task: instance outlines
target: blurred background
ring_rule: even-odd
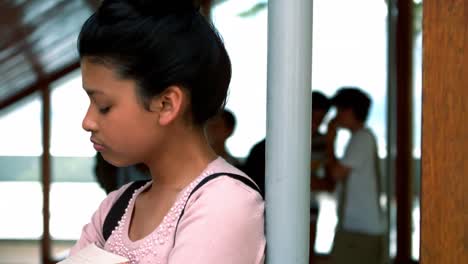
[[[80,126],[90,100],[82,89],[76,45],[76,38],[82,24],[98,4],[99,0],[0,0],[0,212],[0,263],[45,263],[44,255],[51,259],[61,259],[79,236],[83,225],[87,223],[106,193],[96,181],[95,168],[95,152],[89,141],[89,136]],[[395,70],[391,58],[395,48],[395,34],[392,30],[392,1],[378,0],[315,0],[313,14],[312,90],[320,91],[331,97],[341,86],[358,86],[371,95],[373,103],[368,123],[378,138],[379,155],[386,178],[386,205],[390,210],[390,256],[395,257],[397,253],[396,205],[393,162],[395,156],[389,155],[395,143],[396,100],[389,90]],[[210,17],[222,36],[232,61],[233,72],[227,107],[236,117],[237,122],[234,132],[227,142],[228,151],[242,162],[247,156],[251,148],[266,136],[267,30],[267,2],[263,0],[220,0],[211,2]],[[413,261],[419,261],[421,113],[422,0],[413,0],[411,5],[413,16],[410,25],[412,37],[412,90],[409,94],[407,118],[411,120],[411,133],[408,137],[411,144],[411,171],[407,175],[412,178],[409,209],[411,230],[410,256]],[[322,193],[318,195],[320,209],[315,247],[316,254],[326,256],[331,250],[336,222],[334,194]],[[350,134],[339,131],[337,153],[341,156]],[[50,221],[44,224],[43,208],[50,213]]]

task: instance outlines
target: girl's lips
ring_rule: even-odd
[[[105,146],[99,143],[93,138],[90,139],[90,140],[93,144],[94,149],[99,152],[105,150]]]
[[[100,144],[93,143],[93,146],[96,151],[100,152],[105,150],[105,147],[102,145],[98,145]]]

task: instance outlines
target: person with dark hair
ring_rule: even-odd
[[[312,127],[311,132],[313,136],[316,135],[320,134],[319,129],[319,128],[322,123],[324,118],[328,112],[331,106],[331,103],[329,98],[328,98],[322,93],[318,91],[313,91],[312,94]]]
[[[265,176],[266,156],[266,139],[262,139],[262,140],[258,142],[251,148],[249,153],[243,166],[244,171],[255,181],[261,191],[262,195],[265,195],[265,180],[266,174]]]
[[[327,190],[330,188],[329,180],[323,174],[321,178],[317,177],[323,169],[327,155],[326,146],[326,137],[318,130],[330,108],[331,104],[330,100],[325,95],[318,91],[312,91],[312,109],[311,132],[312,136],[311,143],[311,190],[310,213],[310,261],[312,264],[315,245],[317,218],[318,220],[319,206],[313,192]],[[253,146],[247,158],[244,169],[256,182],[264,194],[265,190],[265,153],[266,141],[264,139]]]
[[[236,125],[236,121],[235,117],[231,111],[224,109],[223,111],[213,118],[208,121],[206,125],[205,131],[209,142],[214,151],[232,165],[238,168],[241,166],[239,160],[230,154],[226,147],[226,141],[233,133]]]
[[[313,174],[312,176],[319,185],[310,188],[316,190],[321,190],[325,189],[324,184],[316,179],[316,171],[325,157],[326,157],[326,137],[319,132],[319,128],[323,121],[331,105],[330,100],[322,93],[318,91],[312,91],[312,110],[311,131],[312,137],[311,144],[312,142],[311,151],[311,163]],[[255,180],[264,194],[265,178],[265,152],[266,140],[264,139],[254,145],[250,151],[248,156],[244,165],[244,169],[248,175],[249,175]],[[312,207],[314,211],[319,209],[315,199],[312,199]]]
[[[231,76],[231,64],[222,40],[215,29],[189,0],[156,1],[150,0],[104,0],[98,9],[83,25],[78,40],[78,45],[84,89],[90,98],[90,104],[82,124],[84,129],[91,133],[91,140],[95,148],[108,163],[119,167],[142,163],[148,167],[152,180],[129,183],[108,195],[83,230],[80,238],[70,251],[72,256],[90,244],[126,258],[131,263],[205,264],[210,263],[263,263],[266,242],[264,232],[264,202],[258,188],[248,176],[231,165],[213,151],[205,137],[204,124],[223,109]]]
[[[95,176],[98,183],[103,190],[108,194],[118,189],[124,185],[128,183],[133,181],[140,180],[149,179],[150,177],[149,173],[145,165],[141,164],[134,165],[123,167],[117,167],[107,162],[98,151],[95,157]]]
[[[379,200],[381,181],[376,139],[370,129],[365,126],[371,103],[369,96],[357,88],[346,88],[339,89],[332,99],[332,104],[337,107],[337,116],[328,124],[327,141],[329,146],[328,171],[337,184],[338,192],[338,224],[332,252],[332,263],[382,263],[385,259],[385,218]],[[333,149],[338,127],[349,130],[352,135],[346,147],[344,156],[340,161],[335,157]]]
[[[329,180],[324,170],[327,154],[326,145],[326,136],[321,133],[319,129],[324,119],[330,108],[331,104],[330,100],[322,93],[318,91],[312,91],[312,109],[311,132],[312,136],[311,141],[311,189],[310,212],[310,263],[314,263],[313,258],[315,251],[315,244],[317,227],[317,223],[319,212],[319,205],[314,192],[321,191],[329,191]]]

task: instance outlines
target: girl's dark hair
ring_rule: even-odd
[[[318,91],[313,91],[312,94],[312,110],[323,110],[326,112],[328,111],[331,105],[331,103],[329,99],[322,93]]]
[[[229,57],[222,41],[213,25],[202,16],[191,0],[174,0],[166,1],[144,0],[104,0],[98,9],[84,24],[81,30],[78,41],[78,51],[81,58],[88,56],[96,62],[111,66],[115,69],[121,78],[136,80],[138,91],[146,109],[150,109],[148,103],[151,98],[158,95],[171,85],[178,85],[182,87],[188,92],[191,102],[191,115],[195,124],[200,125],[216,114],[224,107],[231,76],[231,66]]]

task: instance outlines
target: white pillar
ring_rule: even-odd
[[[309,261],[310,182],[311,112],[311,69],[312,47],[312,0],[268,0],[268,67],[267,122],[266,168],[266,213],[267,259],[269,264],[277,263],[282,264],[288,263],[305,264]]]

